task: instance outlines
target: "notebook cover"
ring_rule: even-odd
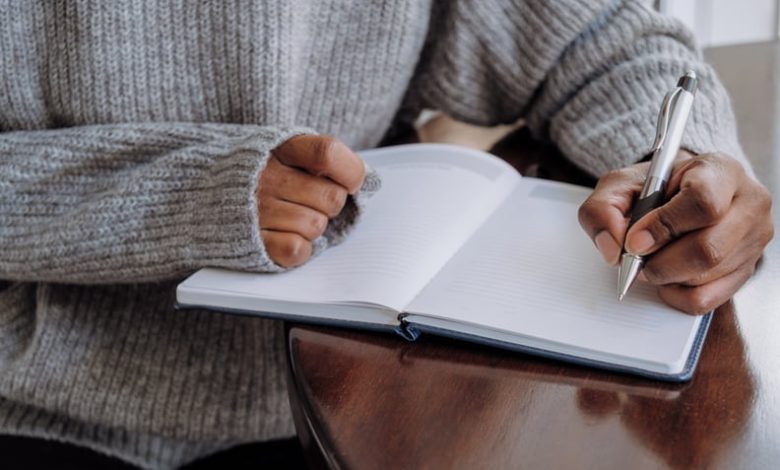
[[[674,382],[686,382],[692,378],[710,325],[713,313],[711,312],[703,316],[698,329],[683,371],[678,374],[665,374],[634,367],[618,365],[612,363],[582,358],[580,357],[502,341],[455,331],[447,330],[427,325],[421,325],[405,322],[405,327],[410,337],[416,338],[422,333],[426,333],[499,348],[526,353],[532,355],[615,372],[626,373],[661,381]]]

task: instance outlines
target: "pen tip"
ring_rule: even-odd
[[[685,74],[685,76],[690,78],[692,79],[696,79],[697,77],[696,73],[692,70],[688,70]]]
[[[618,276],[618,297],[620,302],[624,298],[637,276],[642,265],[642,258],[628,253],[624,253],[619,267]]]

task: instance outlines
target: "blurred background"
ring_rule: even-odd
[[[655,0],[655,6],[660,11],[678,18],[694,31],[701,47],[709,47],[771,41],[777,39],[780,28],[780,0]]]

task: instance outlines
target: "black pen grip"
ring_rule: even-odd
[[[636,204],[634,205],[628,227],[630,228],[633,224],[649,212],[660,206],[664,203],[664,195],[662,190],[658,190],[641,199],[637,200]]]

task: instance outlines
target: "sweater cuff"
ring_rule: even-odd
[[[229,142],[224,150],[224,157],[218,158],[204,177],[204,198],[191,205],[190,244],[190,259],[193,268],[212,267],[259,272],[279,272],[285,269],[271,261],[261,240],[257,195],[260,176],[271,155],[271,151],[289,139],[298,135],[317,133],[310,129],[299,127],[289,128],[263,128],[259,134]]]

